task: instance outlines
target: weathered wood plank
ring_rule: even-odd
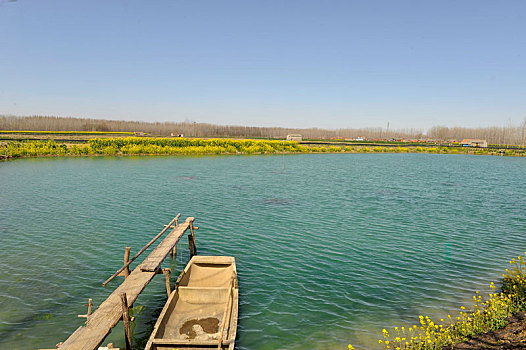
[[[171,345],[178,346],[176,345],[207,346],[213,346],[218,345],[219,341],[217,340],[203,340],[199,341],[195,340],[173,339],[153,339],[152,343],[158,345]],[[227,340],[223,340],[222,343],[224,345],[228,345],[235,341],[233,339],[229,339]]]
[[[188,217],[185,222],[179,225],[169,233],[167,237],[153,250],[150,254],[138,267],[143,271],[150,271],[148,272],[156,271],[167,256],[185,232],[188,230],[195,219],[194,217]]]

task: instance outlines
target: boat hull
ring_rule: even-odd
[[[198,349],[218,349],[219,341],[223,344],[220,349],[234,350],[237,329],[238,307],[238,292],[237,275],[234,257],[210,256],[194,256],[182,272],[176,283],[176,287],[169,297],[160,315],[145,349],[149,350]]]

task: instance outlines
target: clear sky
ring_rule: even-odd
[[[195,0],[105,1],[0,0],[0,114],[69,116],[148,121],[192,121],[225,124],[268,126],[335,128],[372,127],[413,128],[425,129],[434,125],[478,127],[482,126],[519,124],[526,115],[526,0],[464,0],[460,1],[350,0],[275,0]]]

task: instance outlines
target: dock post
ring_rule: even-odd
[[[124,261],[124,265],[128,264],[129,263],[129,259],[130,255],[131,247],[125,247]],[[127,278],[129,276],[130,272],[129,265],[124,269],[124,277]]]
[[[167,296],[169,297],[171,293],[170,278],[171,269],[167,268],[163,269],[162,270],[163,274],[164,272],[166,285]]]
[[[79,318],[86,318],[86,323],[88,322],[89,318],[92,313],[93,303],[91,298],[90,298],[87,305],[88,307],[87,314],[83,315],[78,315]]]
[[[191,255],[192,256],[197,255],[196,240],[195,242],[194,228],[193,223],[194,222],[190,223],[190,233],[188,237],[189,243],[189,247]],[[198,228],[199,227],[195,227],[196,231]]]
[[[91,298],[89,298],[88,303],[87,319],[89,319],[89,317],[92,313],[92,311],[93,303]]]
[[[132,349],[131,344],[131,336],[130,323],[129,312],[126,293],[125,293],[120,294],[120,295],[122,303],[122,317],[124,325],[125,334],[126,350],[130,350]]]
[[[193,255],[194,257],[194,252],[193,248],[192,239],[190,235],[188,237],[188,244],[191,258]]]

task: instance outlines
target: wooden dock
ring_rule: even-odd
[[[88,311],[86,324],[80,327],[65,341],[57,346],[59,350],[93,350],[98,348],[112,329],[122,318],[125,324],[126,331],[127,313],[127,308],[132,306],[139,295],[153,278],[157,274],[167,272],[160,269],[160,265],[164,260],[174,249],[177,243],[187,230],[190,229],[189,240],[189,247],[192,255],[196,254],[194,230],[194,217],[188,217],[184,223],[178,224],[178,215],[144,248],[131,260],[124,265],[118,272],[123,271],[126,278],[92,314]],[[127,270],[132,261],[158,238],[169,228],[173,228],[160,244],[149,254],[147,258],[132,271]],[[116,273],[102,285],[106,284],[118,274]],[[169,291],[169,275],[167,275],[167,291]],[[127,252],[129,258],[129,248]]]

